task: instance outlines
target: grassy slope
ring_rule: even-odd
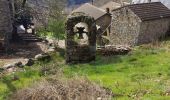
[[[157,47],[146,46],[136,47],[134,51],[131,53],[125,56],[100,57],[97,58],[97,61],[90,64],[78,65],[72,65],[72,67],[67,67],[65,70],[65,74],[70,77],[76,73],[78,75],[85,75],[90,79],[96,82],[98,82],[104,86],[109,88],[112,89],[113,93],[114,93],[121,96],[116,98],[122,100],[140,99],[145,100],[170,100],[170,96],[166,96],[164,95],[169,93],[165,91],[170,91],[170,41],[167,41],[162,43]]]
[[[104,86],[110,89],[117,95],[114,99],[123,100],[141,99],[142,100],[170,100],[170,96],[166,96],[164,95],[169,93],[165,91],[170,91],[170,41],[166,41],[161,43],[157,48],[157,46],[151,47],[153,46],[148,45],[137,47],[130,54],[123,56],[100,57],[98,56],[96,61],[88,64],[70,65],[69,66],[58,63],[57,66],[61,67],[65,66],[64,69],[64,74],[69,78],[70,78],[76,75],[82,76],[86,76],[91,80]],[[40,69],[42,64],[34,65],[34,67],[30,67],[26,68],[26,71],[16,73],[17,76],[19,76],[20,80],[15,81],[11,81],[11,77],[13,77],[13,75],[8,75],[3,78],[0,79],[0,100],[4,100],[7,95],[18,89],[29,86],[30,85],[37,80],[38,80],[45,77],[44,76],[42,77]],[[53,60],[51,64],[58,62],[62,62],[63,58],[58,55],[55,55]]]

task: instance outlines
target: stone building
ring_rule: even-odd
[[[12,28],[12,23],[11,18],[12,20],[12,15],[10,14],[12,14],[11,10],[12,6],[10,3],[11,3],[11,0],[0,0],[0,49],[4,48],[2,47],[7,47],[9,39],[11,38]]]
[[[161,3],[159,2],[155,2],[153,3],[148,3],[138,4],[128,5],[117,9],[112,11],[112,16],[113,16],[111,29],[110,42],[114,45],[138,45],[155,41],[159,40],[162,36],[163,38],[169,30],[170,26],[170,10]]]
[[[99,8],[88,3],[85,3],[85,4],[74,10],[72,13],[78,12],[82,12],[94,18],[97,26],[98,26],[98,29],[99,27],[102,31],[106,31],[106,30],[110,24],[111,22],[111,14],[105,10],[103,10]]]

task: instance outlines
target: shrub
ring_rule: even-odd
[[[73,79],[66,81],[54,79],[50,78],[52,79],[48,79],[34,85],[33,87],[25,89],[19,91],[15,94],[13,95],[11,100],[107,100],[111,99],[111,92],[106,90],[95,84],[86,79],[83,78]]]

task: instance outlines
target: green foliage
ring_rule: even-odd
[[[48,26],[45,28],[43,27],[38,30],[38,35],[42,37],[48,37],[60,40],[65,38],[65,23],[64,25],[65,21],[64,19],[56,20],[58,19],[52,19],[50,20],[49,21]]]
[[[60,19],[62,20],[50,20],[48,28],[49,31],[51,31],[51,36],[57,39],[64,39],[65,33],[65,26],[64,22],[65,24],[64,20]]]

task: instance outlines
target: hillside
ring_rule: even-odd
[[[44,80],[44,78],[48,78],[55,75],[61,78],[58,79],[71,79],[83,77],[86,77],[93,82],[107,89],[112,91],[114,95],[113,98],[120,100],[170,100],[170,90],[169,86],[170,78],[169,80],[170,72],[170,53],[169,55],[170,49],[170,40],[168,39],[161,42],[157,42],[152,44],[144,45],[136,47],[128,55],[108,56],[104,57],[98,55],[96,61],[88,64],[68,65],[64,65],[63,51],[59,50],[57,54],[53,54],[52,60],[48,63],[42,62],[44,63],[39,63],[39,62],[32,67],[26,67],[26,72],[20,72],[9,75],[1,78],[0,83],[0,100],[5,100],[3,99],[9,95],[7,94],[14,94],[16,90],[21,89],[24,87],[28,87],[34,83],[38,80]],[[13,81],[11,80],[13,76],[18,76],[20,80]],[[44,67],[46,72],[43,74]],[[23,90],[26,91],[28,90]],[[23,95],[26,96],[28,95]]]
[[[68,0],[68,5],[77,5],[88,2],[92,2],[92,0]],[[100,6],[110,1],[119,2],[121,1],[119,0],[93,0],[94,4],[94,5],[99,6]],[[130,2],[132,0],[121,0],[124,2]]]

